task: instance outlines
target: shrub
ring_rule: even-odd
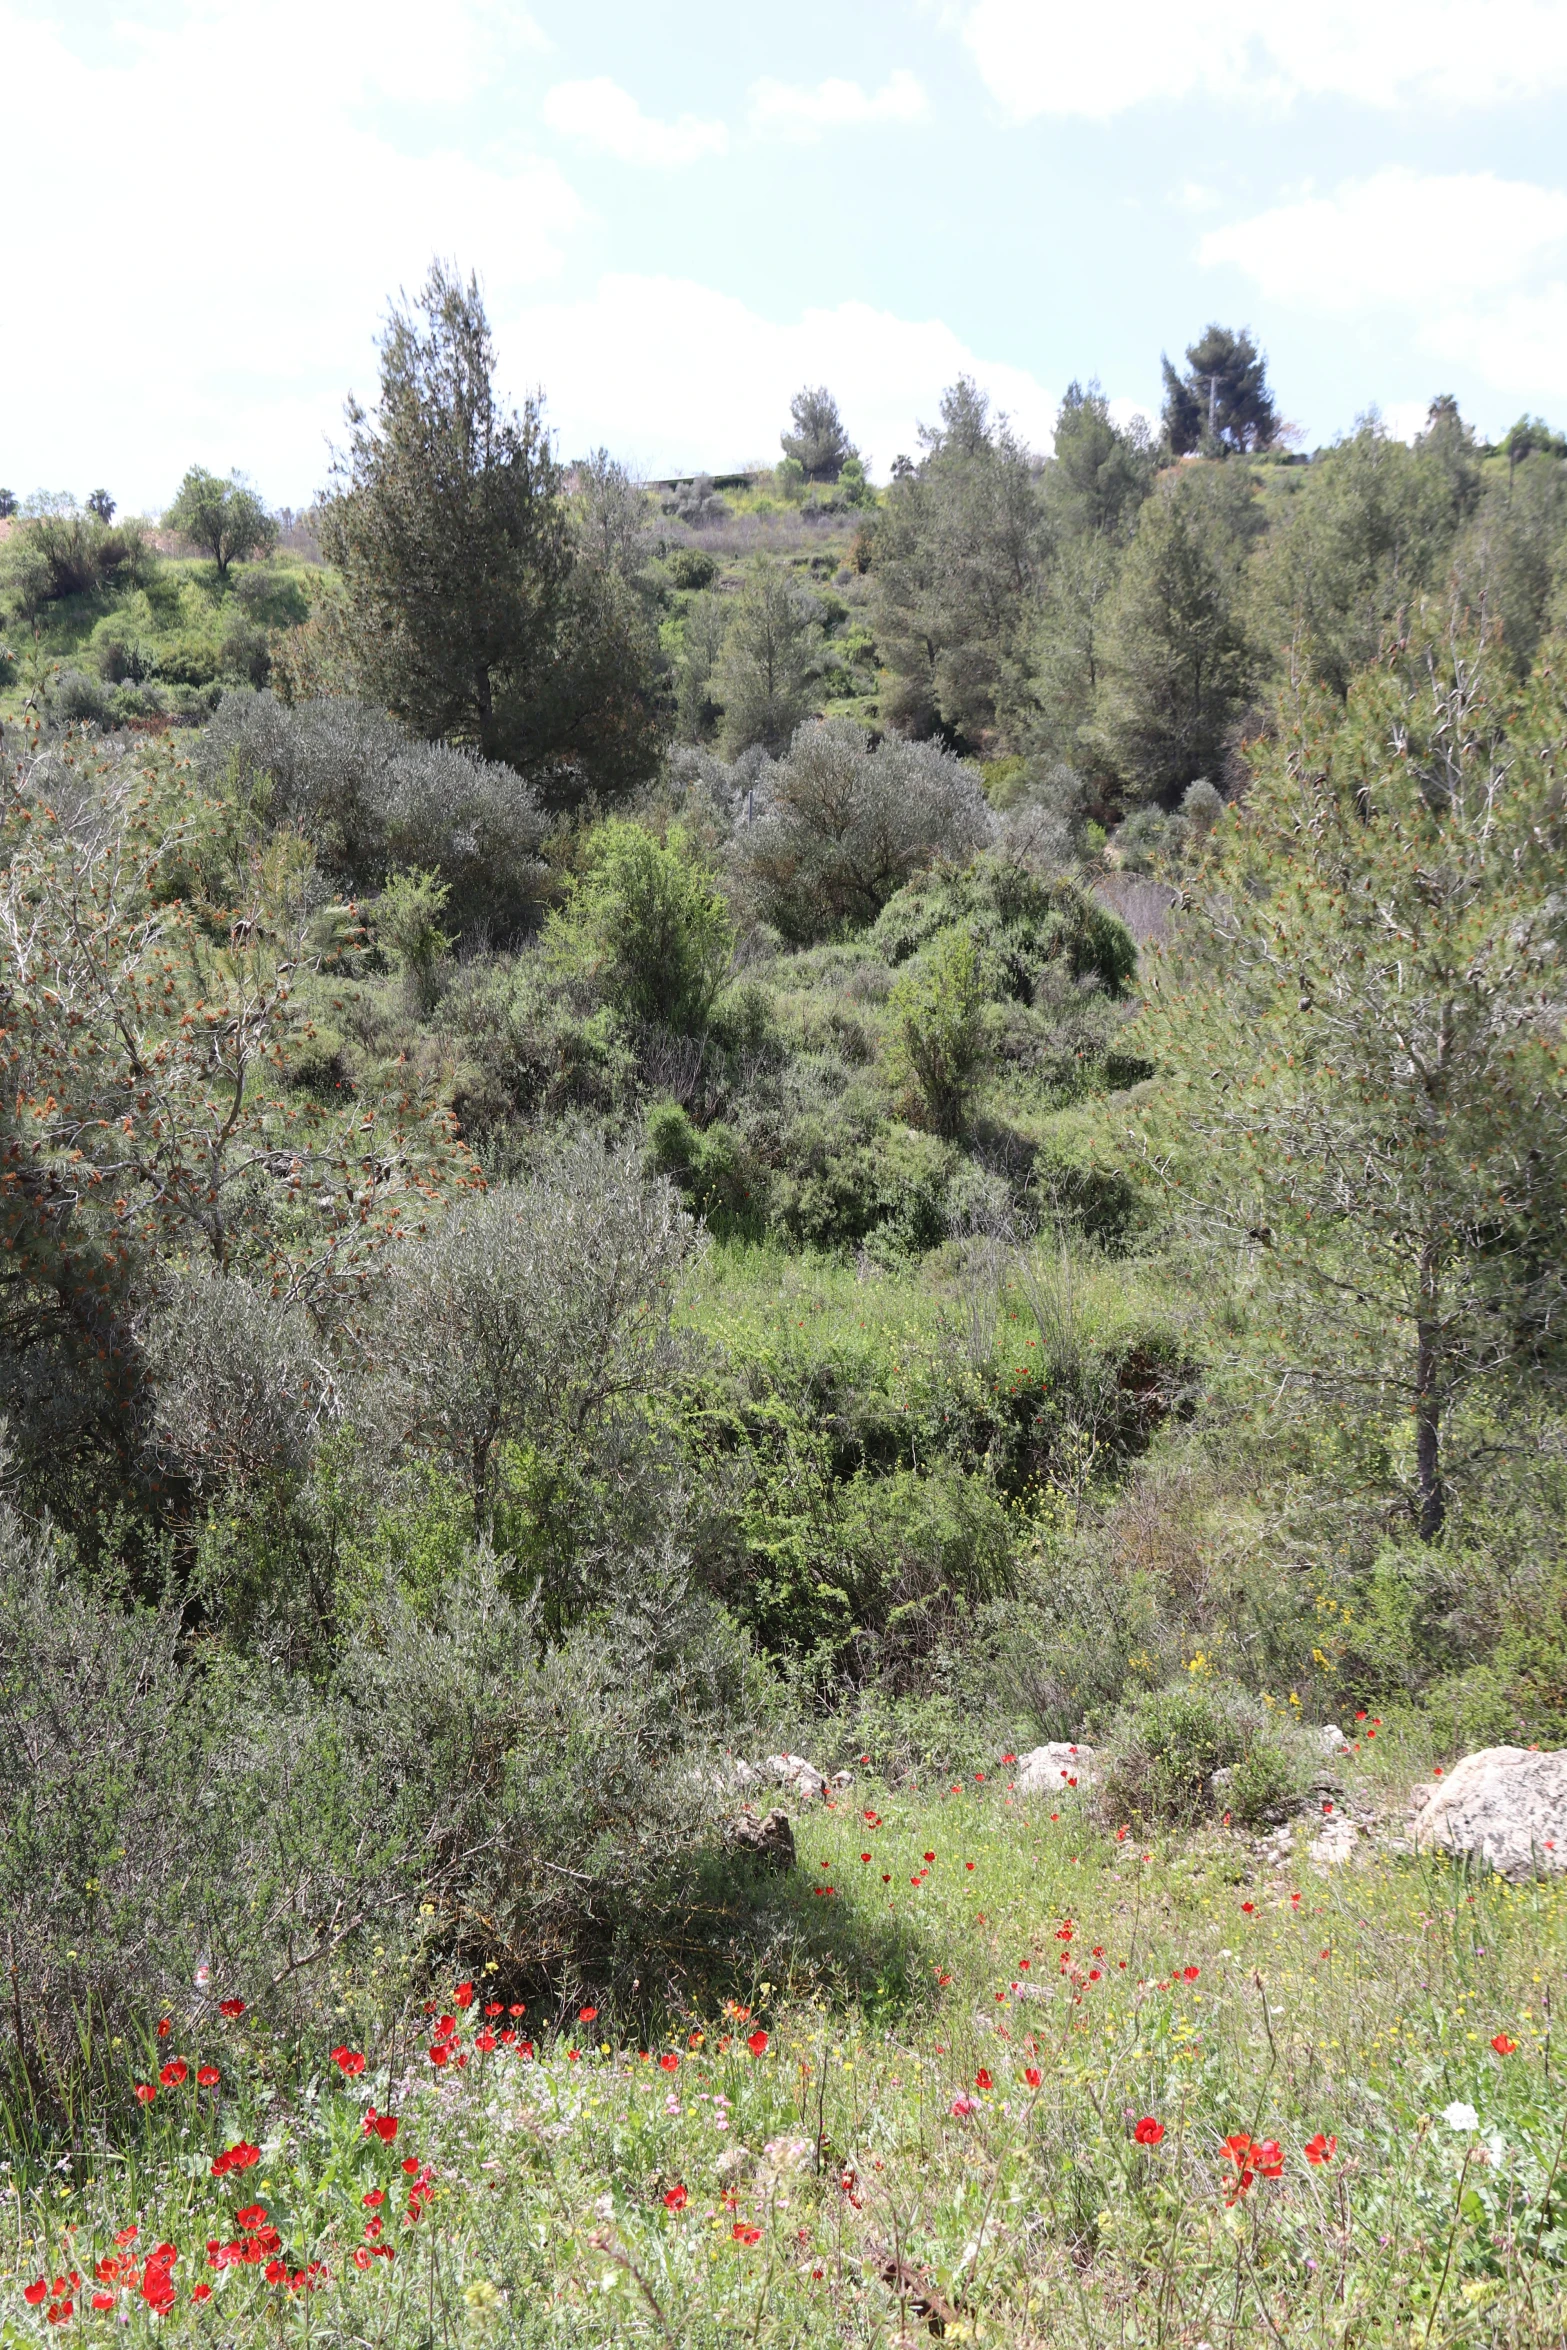
[[[566,905],[549,920],[545,947],[558,969],[584,978],[601,997],[634,1020],[649,1021],[687,1035],[704,1028],[727,972],[733,945],[733,926],[710,874],[681,827],[672,827],[664,845],[634,821],[611,819],[591,835],[581,874],[570,881]]]
[[[1121,994],[1136,972],[1136,946],[1126,926],[1067,875],[1045,878],[1016,857],[994,854],[982,856],[965,871],[943,866],[913,877],[884,907],[866,941],[893,966],[902,963],[928,945],[943,929],[961,923],[985,950],[997,993],[1032,1002],[1047,969],[1062,966],[1074,981],[1089,981],[1114,997]]]
[[[110,694],[100,681],[74,669],[63,670],[51,686],[49,698],[53,714],[64,723],[88,724],[107,729],[114,724],[114,710]]]
[[[440,926],[451,892],[434,874],[414,870],[391,875],[374,908],[375,936],[404,976],[417,1009],[427,1015],[436,1001],[438,968],[454,942]]]
[[[668,567],[671,582],[678,590],[698,592],[709,587],[717,575],[718,565],[712,556],[698,549],[683,547],[675,550],[669,559]]]
[[[924,1119],[938,1134],[953,1138],[962,1131],[973,1090],[989,1056],[992,1034],[987,1014],[987,980],[981,953],[965,930],[948,929],[900,972],[887,1003],[891,1030],[887,1069],[894,1082],[906,1082],[916,1094]]]
[[[513,936],[527,924],[540,890],[543,821],[531,789],[511,769],[441,744],[412,741],[386,713],[345,697],[284,706],[269,692],[226,696],[198,751],[198,771],[212,785],[230,773],[237,784],[253,789],[264,776],[269,820],[295,826],[310,839],[324,871],[349,890],[370,892],[401,866],[436,873],[450,892],[449,913],[459,935]]]
[[[915,872],[942,858],[961,862],[991,840],[995,822],[972,771],[933,744],[886,739],[873,750],[864,732],[845,720],[810,722],[796,732],[783,759],[767,773],[760,819],[736,832],[732,854],[737,883],[751,910],[794,944],[834,936],[872,922]]]
[[[1103,1806],[1118,1819],[1187,1826],[1226,1810],[1248,1824],[1291,1810],[1307,1790],[1310,1774],[1304,1755],[1292,1749],[1285,1732],[1272,1724],[1265,1706],[1232,1686],[1214,1683],[1198,1672],[1134,1700],[1114,1719],[1107,1741],[1109,1764],[1103,1790]]]

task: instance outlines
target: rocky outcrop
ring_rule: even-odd
[[[1505,1746],[1479,1750],[1465,1757],[1440,1779],[1415,1793],[1410,1833],[1416,1850],[1441,1851],[1480,1862],[1510,1880],[1567,1869],[1567,1750],[1542,1751]]]
[[[761,1818],[748,1808],[730,1825],[730,1840],[737,1851],[744,1853],[769,1870],[780,1873],[793,1869],[796,1864],[796,1850],[790,1818],[782,1809],[774,1808]]]
[[[1018,1756],[1014,1784],[1017,1793],[1022,1795],[1063,1794],[1074,1788],[1083,1792],[1097,1783],[1097,1757],[1094,1749],[1068,1742],[1051,1742]]]

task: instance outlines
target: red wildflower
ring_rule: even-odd
[[[236,2215],[236,2222],[242,2228],[249,2230],[261,2228],[266,2222],[266,2207],[259,2203],[254,2203],[239,2210]]]
[[[496,2035],[488,2029],[476,2035],[475,2046],[481,2052],[488,2053],[494,2050],[497,2045]]]
[[[1135,2124],[1133,2135],[1136,2144],[1147,2146],[1157,2146],[1165,2137],[1165,2126],[1153,2116],[1145,2116]]]
[[[970,1861],[965,1862],[965,1869],[971,1872],[975,1869],[975,1865],[971,1859]]]
[[[362,2074],[366,2068],[366,2058],[363,2053],[352,2050],[345,2046],[340,2046],[331,2052],[332,2059],[345,2077],[356,2077]]]
[[[753,2225],[736,2222],[732,2229],[732,2238],[748,2247],[756,2245],[761,2239],[762,2229]]]
[[[471,2004],[474,1996],[474,1984],[470,1981],[466,1981],[456,1986],[454,1997],[455,2003],[460,2007],[465,2008]]]
[[[188,2066],[185,2060],[176,2057],[161,2068],[159,2076],[160,2083],[168,2088],[183,2084],[188,2075]]]
[[[362,2206],[377,2211],[385,2199],[385,2191],[378,2188],[367,2192],[362,2198]]]
[[[123,2249],[130,2245],[134,2242],[139,2231],[135,2225],[130,2225],[116,2232],[113,2241],[118,2248]]]
[[[1492,2038],[1491,2045],[1498,2054],[1504,2056],[1514,2053],[1518,2044],[1504,2032],[1500,2032]]]
[[[1184,1981],[1192,1982],[1198,1979],[1200,1974],[1200,1968],[1195,1965],[1188,1965],[1182,1970]]]
[[[861,1857],[862,1863],[869,1863],[872,1855],[868,1852],[862,1852]]]
[[[438,2067],[446,2064],[451,2053],[450,2044],[443,2042],[437,2042],[431,2046],[428,2052],[430,2062]]]
[[[923,1856],[924,1861],[928,1864],[934,1862],[936,1856],[933,1851],[926,1851]]]
[[[260,2159],[259,2147],[242,2140],[214,2158],[211,2167],[213,2177],[222,2177],[233,2171],[242,2171],[254,2166]]]
[[[490,2001],[485,2004],[485,2015],[491,2018],[501,2015],[504,2011],[504,2003],[497,2001]]]
[[[765,2054],[770,2044],[769,2036],[765,2030],[757,2029],[750,2034],[747,2041],[748,2048],[753,2058],[759,2058]]]
[[[534,2056],[534,2045],[531,2040],[525,2039],[518,2044],[518,2053],[524,2061],[531,2061]]]
[[[406,2174],[412,2175],[417,2173],[420,2167],[417,2157],[409,2156],[403,2159],[401,2167]]]
[[[671,2052],[666,2052],[659,2057],[660,2068],[671,2073],[677,2069],[680,2061],[678,2054]]]
[[[115,2305],[115,2300],[112,2294],[101,2292],[92,2295],[91,2306],[96,2312],[105,2312],[113,2309]]]
[[[975,2078],[975,2087],[982,2091],[988,2091],[993,2087],[992,2077],[988,2069],[981,2067],[977,2072]]]
[[[515,2002],[510,2005],[508,2012],[513,2018],[521,2018],[526,2012],[526,2004],[521,2002]]]
[[[689,2199],[686,2185],[682,2181],[666,2191],[663,2199],[666,2208],[671,2211],[678,2211],[684,2209]]]
[[[157,2034],[161,2039],[170,2035],[172,2031],[172,2019],[166,2016],[159,2020],[157,2027]]]
[[[1319,2165],[1331,2160],[1336,2153],[1337,2141],[1336,2136],[1326,2136],[1320,2131],[1306,2143],[1303,2150],[1308,2161],[1314,2165]]]
[[[596,2006],[583,2006],[579,2011],[578,2021],[582,2024],[588,2024],[596,2020],[599,2012]]]
[[[46,2279],[40,2278],[24,2289],[23,2298],[29,2306],[38,2306],[48,2298],[49,2288]]]
[[[157,2092],[154,2085],[147,2083],[136,2083],[134,2093],[137,2101],[147,2106],[155,2100]]]
[[[210,2298],[212,2290],[211,2286],[207,2281],[201,2280],[192,2289],[190,2297],[192,2301],[198,2303],[203,2302]]]
[[[391,2144],[397,2135],[399,2124],[398,2117],[378,2114],[373,2108],[367,2113],[364,2124],[364,2135],[376,2134],[385,2144]]]
[[[210,2063],[199,2068],[196,2075],[197,2085],[206,2088],[214,2087],[220,2082],[221,2076],[220,2069]]]
[[[370,2268],[374,2256],[372,2248],[365,2245],[361,2245],[352,2252],[353,2265],[358,2269],[364,2271]]]
[[[225,2018],[232,2020],[242,2015],[246,2009],[246,2003],[240,1998],[228,1998],[220,2003],[219,2012]]]
[[[567,2052],[567,2062],[576,2063],[580,2062],[580,2051],[574,2047],[570,2047]]]
[[[1279,2142],[1268,2140],[1254,2145],[1253,2151],[1256,2165],[1262,2176],[1272,2178],[1281,2177],[1284,2164],[1284,2158]]]
[[[1042,2071],[1036,2067],[1026,2067],[1024,2074],[1025,2081],[1030,2088],[1037,2090],[1042,2084]]]
[[[1240,1904],[1243,1914],[1249,1915],[1254,1914],[1255,1904],[1248,1900]]]

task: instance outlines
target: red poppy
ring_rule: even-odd
[[[518,2045],[518,2053],[524,2061],[531,2061],[534,2056],[534,2045],[531,2040],[523,2040]]]
[[[214,2158],[211,2168],[213,2177],[221,2177],[232,2171],[243,2171],[260,2162],[260,2148],[242,2140]]]
[[[1257,2168],[1264,2177],[1275,2178],[1281,2176],[1284,2165],[1284,2158],[1279,2142],[1268,2140],[1255,2145],[1253,2151]]]
[[[510,2005],[508,2012],[513,2018],[520,2018],[526,2014],[526,2004],[521,2002],[515,2002]]]
[[[1042,2071],[1036,2067],[1026,2067],[1024,2073],[1025,2081],[1030,2088],[1036,2090],[1042,2085]]]
[[[1330,2161],[1336,2153],[1337,2141],[1336,2136],[1326,2136],[1320,2131],[1306,2143],[1303,2150],[1308,2161],[1314,2165],[1319,2165]]]
[[[1136,2143],[1146,2146],[1157,2146],[1165,2137],[1165,2126],[1153,2116],[1145,2116],[1135,2124],[1133,2136]]]
[[[197,2085],[208,2088],[218,2085],[221,2077],[220,2069],[210,2063],[199,2068],[196,2075]]]
[[[24,2289],[23,2297],[28,2305],[36,2307],[48,2298],[49,2288],[46,2279],[40,2278]]]
[[[689,2199],[687,2187],[682,2181],[665,2192],[663,2200],[666,2208],[672,2211],[678,2211],[685,2208]]]
[[[924,1861],[928,1864],[934,1862],[936,1856],[933,1851],[926,1851],[923,1856]]]
[[[1255,1904],[1249,1900],[1244,1902],[1240,1905],[1243,1913],[1249,1915],[1254,1914],[1255,1908]]]
[[[770,2044],[767,2032],[759,2028],[750,2034],[747,2041],[748,2048],[753,2058],[759,2058],[765,2054]]]
[[[572,2047],[567,2050],[567,2061],[573,2063],[577,2063],[581,2061],[580,2052],[577,2048]]]
[[[501,2015],[504,2011],[504,2003],[497,2001],[490,2001],[485,2004],[485,2015],[492,2018]]]
[[[964,1863],[966,1870],[972,1872],[976,1865],[970,1860]]]
[[[212,2286],[203,2279],[193,2287],[190,2295],[191,2301],[199,2303],[211,2298]]]
[[[1515,2052],[1518,2044],[1503,2031],[1492,2037],[1491,2046],[1500,2055],[1505,2056]]]
[[[391,2144],[395,2139],[399,2126],[398,2117],[378,2114],[373,2108],[367,2113],[364,2125],[364,2135],[376,2134],[385,2144]]]
[[[172,2019],[168,2017],[162,2017],[157,2024],[157,2034],[161,2039],[170,2035],[172,2031]]]
[[[861,1857],[862,1863],[869,1863],[872,1855],[868,1852],[862,1852]]]
[[[159,2076],[160,2083],[167,2087],[182,2085],[188,2075],[188,2066],[185,2060],[176,2057],[161,2068]]]
[[[99,2292],[92,2295],[91,2306],[96,2312],[105,2312],[113,2309],[115,2305],[114,2295],[107,2293]]]
[[[761,2228],[743,2223],[736,2223],[732,2229],[732,2236],[734,2240],[750,2247],[761,2241]]]
[[[240,2016],[246,2011],[246,2004],[242,1999],[230,1998],[220,2002],[219,2012],[222,2016],[231,2020]]]
[[[136,2083],[134,2092],[136,2100],[144,2105],[148,2105],[155,2100],[157,2092],[154,2085],[147,2083]]]
[[[456,1986],[454,1997],[455,2003],[459,2006],[465,2008],[472,2003],[474,1995],[474,1984],[470,1981],[466,1981]]]
[[[481,2052],[488,2053],[493,2051],[497,2045],[496,2035],[488,2029],[476,2035],[474,2046]]]
[[[331,2051],[332,2060],[336,2063],[345,2077],[357,2077],[365,2071],[367,2059],[363,2053],[351,2050],[345,2045]]]
[[[666,2052],[659,2057],[660,2068],[671,2073],[677,2069],[680,2061],[678,2054],[671,2052]]]
[[[445,2066],[451,2053],[450,2043],[439,2042],[432,2045],[428,2052],[430,2062],[437,2067]]]
[[[578,2023],[587,2024],[596,2020],[599,2012],[596,2006],[584,2006],[579,2011]]]
[[[1199,1978],[1200,1970],[1196,1965],[1188,1965],[1182,1970],[1184,1981],[1193,1982]]]

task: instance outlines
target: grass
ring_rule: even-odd
[[[996,1775],[892,1793],[868,1781],[799,1821],[800,1903],[830,1917],[841,1951],[891,1931],[908,1960],[845,2006],[827,1964],[810,1985],[758,1982],[729,2014],[671,2016],[662,2041],[625,2045],[607,2013],[491,2024],[535,2035],[532,2056],[478,2046],[485,1992],[440,1985],[435,2015],[411,2014],[345,2076],[326,2053],[290,2070],[264,2030],[193,2001],[155,2051],[221,2067],[220,2088],[160,2087],[134,2141],[13,2182],[16,2250],[0,2257],[0,2340],[46,2339],[60,2330],[22,2288],[79,2273],[72,2324],[234,2343],[892,2343],[945,2335],[1000,2344],[1556,2344],[1567,2315],[1562,2093],[1551,2008],[1567,1941],[1562,1887],[1470,1880],[1447,1865],[1388,1856],[1338,1873],[1261,1870],[1246,1846],[1221,1835],[1167,1844],[1093,1825],[1075,1795],[1024,1802]],[[153,2318],[140,2287],[93,2283],[97,2262],[175,2244],[171,2311]],[[1358,1755],[1347,1773],[1387,1800],[1408,1784],[1412,1755]],[[260,2204],[278,2252],[213,2268],[206,2245],[262,2243],[235,2215]],[[1223,2144],[1237,2135],[1277,2143],[1245,2187]],[[215,2181],[212,2153],[243,2141],[259,2150],[251,2168]],[[366,2132],[366,2107],[399,2117],[394,2144]],[[443,2012],[458,2024],[447,2062],[431,2064]],[[1317,2165],[1303,2151],[1322,2133],[1337,2146]]]

